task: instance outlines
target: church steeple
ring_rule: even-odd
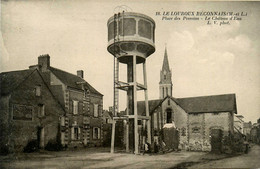
[[[162,99],[167,96],[172,96],[172,81],[171,77],[172,75],[169,65],[167,50],[166,46],[165,48],[165,51],[164,56],[162,68],[160,72],[160,79],[159,86],[160,94],[159,92],[160,98],[161,99]]]
[[[163,63],[162,70],[170,71],[168,58],[167,49],[165,46],[165,50]]]

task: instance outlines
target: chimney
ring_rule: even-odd
[[[50,57],[47,53],[46,55],[40,55],[38,58],[38,62],[39,70],[43,72],[45,72],[49,69],[50,65]]]
[[[77,76],[81,77],[83,79],[84,78],[84,74],[83,70],[78,70],[77,72]]]

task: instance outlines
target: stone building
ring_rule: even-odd
[[[252,130],[251,128],[250,134],[251,138],[250,139],[253,143],[260,144],[260,117],[257,121],[257,123],[254,123],[252,126]]]
[[[202,151],[209,151],[213,149],[217,149],[220,147],[221,139],[225,136],[234,133],[234,116],[237,112],[235,94],[230,94],[207,96],[184,98],[176,98],[172,97],[172,86],[171,73],[168,60],[167,51],[165,50],[163,65],[160,75],[159,91],[160,99],[149,101],[149,110],[151,118],[151,123],[152,143],[157,140],[159,131],[169,124],[172,124],[178,131],[179,136],[178,140],[180,149]],[[145,109],[144,102],[140,101],[138,104],[138,114],[145,114]]]
[[[59,102],[55,98],[49,87],[43,79],[42,75],[38,69],[31,69],[27,70],[0,73],[0,88],[1,92],[0,103],[0,142],[1,150],[10,152],[17,151],[23,151],[23,148],[30,142],[35,140],[42,149],[50,141],[57,141],[60,130],[59,126],[60,124],[60,120],[65,114],[65,110]]]
[[[30,66],[30,69],[38,69],[43,76],[46,83],[54,94],[57,99],[61,104],[65,110],[65,115],[62,119],[61,126],[61,141],[63,145],[74,146],[72,147],[85,145],[86,146],[100,146],[102,143],[102,122],[103,100],[103,95],[94,88],[86,81],[84,79],[84,72],[81,70],[77,71],[76,75],[64,71],[50,66],[50,56],[48,55],[38,56],[38,64],[36,65]]]
[[[243,134],[246,136],[247,140],[250,139],[250,134],[252,127],[252,122],[250,121],[248,122],[244,122],[243,125]]]
[[[38,57],[38,64],[29,67],[29,70],[13,72],[1,73],[1,114],[6,114],[0,117],[4,119],[4,123],[1,123],[1,126],[7,126],[0,138],[8,138],[10,142],[16,142],[13,145],[20,142],[20,133],[24,143],[20,146],[24,146],[30,139],[41,139],[44,134],[44,143],[40,141],[43,148],[50,139],[56,138],[58,133],[60,142],[64,146],[72,147],[89,146],[100,146],[102,143],[102,127],[103,95],[100,93],[87,82],[83,78],[83,71],[77,71],[77,75],[72,74],[50,66],[50,55],[43,55]],[[27,133],[28,137],[22,135],[23,132],[10,132],[10,125],[17,125],[18,131],[23,130]],[[39,128],[39,131],[38,131],[34,128]],[[47,127],[44,126],[45,121]],[[59,125],[59,131],[57,128]]]

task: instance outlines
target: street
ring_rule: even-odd
[[[91,148],[73,151],[50,152],[46,151],[34,153],[22,153],[14,155],[0,156],[1,163],[0,164],[0,168],[29,169],[42,169],[46,168],[50,169],[69,168],[81,168],[85,169],[90,168],[255,168],[260,167],[260,163],[258,159],[260,154],[260,146],[254,145],[249,153],[233,157],[223,154],[215,154],[204,152],[191,152],[187,151],[177,152],[172,152],[164,154],[148,155],[135,155],[121,152],[117,152],[113,154],[109,153],[109,148]]]
[[[256,145],[254,145],[251,149],[248,154],[243,154],[243,155],[230,158],[226,158],[221,160],[219,160],[203,163],[198,164],[191,167],[189,168],[259,168],[260,166],[260,159],[259,161],[260,153],[260,146]]]

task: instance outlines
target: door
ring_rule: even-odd
[[[42,127],[38,127],[37,130],[37,139],[39,147],[40,148],[44,148],[44,128]]]
[[[211,129],[211,151],[214,152],[220,152],[221,150],[222,144],[221,140],[222,142],[223,131],[220,129]]]

